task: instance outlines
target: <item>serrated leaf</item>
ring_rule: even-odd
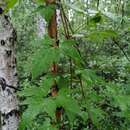
[[[81,74],[82,76],[83,81],[87,83],[87,85],[91,86],[92,85],[96,83],[101,84],[103,83],[103,79],[100,77],[96,75],[95,71],[94,71],[90,69],[84,69],[78,70],[77,68],[76,73],[77,74]]]
[[[94,125],[98,127],[99,129],[100,125],[100,121],[104,119],[105,112],[103,111],[99,108],[94,107],[90,107],[89,109],[89,113]]]
[[[45,35],[43,39],[37,38],[35,39],[31,42],[34,47],[39,47],[42,48],[40,47],[49,48],[51,45],[52,47],[53,41],[54,43],[53,39],[52,39],[47,35]]]
[[[25,115],[25,113],[22,117],[21,121],[20,121],[18,130],[25,130],[28,126],[30,124],[33,122],[28,120],[28,116],[29,115]],[[28,125],[28,121],[30,122]]]
[[[40,112],[42,112],[43,108],[43,104],[41,102],[40,105],[38,101],[36,104],[36,102],[32,104],[28,106],[28,107],[24,113],[23,112],[22,118],[19,125],[19,130],[25,130],[26,127],[30,126],[31,123]]]
[[[58,107],[62,106],[64,108],[67,115],[71,123],[73,123],[74,119],[78,116],[80,112],[80,108],[77,102],[75,102],[77,101],[71,98],[72,97],[67,97],[63,95],[58,95],[60,96],[57,96],[56,100],[57,106],[60,106]]]
[[[77,101],[71,100],[67,99],[69,100],[65,102],[67,103],[64,104],[65,111],[71,123],[72,122],[73,122],[76,117],[77,117],[80,112],[80,108],[76,102]]]
[[[45,97],[48,93],[50,89],[54,83],[55,78],[52,76],[47,76],[49,75],[45,76],[40,84],[40,85],[43,89],[43,94]]]
[[[36,87],[32,86],[32,87],[25,88],[25,89],[17,93],[19,96],[30,97],[28,96],[42,97],[43,95],[44,89],[40,88],[41,87]]]
[[[116,95],[114,96],[115,104],[119,106],[122,111],[127,111],[130,105],[130,96],[128,95]]]
[[[85,121],[89,120],[88,119],[88,113],[84,111],[81,111],[79,114],[80,117]]]
[[[117,37],[117,33],[115,31],[111,30],[107,30],[103,31],[96,31],[89,34],[88,33],[87,39],[91,41],[100,43],[107,39]]]
[[[65,97],[69,96],[70,92],[69,88],[67,87],[61,87],[59,93],[57,94],[64,96]]]
[[[35,78],[43,73],[49,72],[48,71],[51,67],[51,65],[55,62],[56,64],[59,60],[60,56],[59,48],[49,47],[51,48],[45,49],[41,48],[33,58],[32,65],[32,74],[33,78]]]
[[[44,108],[45,112],[47,112],[49,116],[53,119],[55,119],[55,114],[57,106],[56,105],[55,100],[51,99],[53,98],[47,98],[49,99],[45,99],[44,102]]]
[[[22,102],[20,103],[23,105],[28,105],[33,107],[33,105],[36,105],[44,103],[43,102],[43,97],[36,97],[32,96],[34,97],[28,97]]]
[[[64,42],[60,44],[60,47],[63,54],[64,52],[64,55],[72,58],[75,62],[75,63],[79,65],[81,62],[82,64],[82,59],[78,51],[74,46],[75,45],[75,41],[73,40],[65,40]]]
[[[55,5],[49,5],[45,6],[39,6],[37,10],[38,11],[40,12],[41,16],[43,16],[43,17],[48,23],[50,21],[55,12]]]
[[[55,126],[51,124],[49,119],[46,119],[43,124],[44,125],[39,126],[38,129],[39,130],[58,130]]]
[[[67,77],[63,77],[61,76],[58,81],[57,83],[59,87],[60,85],[60,90],[63,88],[67,88],[67,90],[69,90],[67,86],[69,86],[69,78]]]

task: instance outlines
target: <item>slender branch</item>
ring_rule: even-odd
[[[113,42],[117,45],[124,55],[129,62],[130,62],[130,59],[127,54],[124,50],[125,49],[121,47],[116,40],[116,39],[113,38]]]
[[[74,32],[70,23],[69,20],[66,15],[63,7],[61,3],[60,8],[61,6],[61,10],[63,14],[65,21],[66,24],[68,29],[68,34],[69,32],[69,28],[72,34],[74,33]]]
[[[69,20],[66,15],[64,9],[63,10],[64,16],[67,21],[69,27],[72,34],[74,33],[74,32],[70,23]]]
[[[67,39],[68,35],[67,37],[67,32],[64,19],[62,12],[61,13],[61,18],[63,25],[65,36]]]
[[[64,28],[64,31],[66,31],[66,38],[69,39],[70,35],[69,31],[68,24],[65,17],[62,6],[61,7],[61,12],[62,20]]]
[[[99,10],[99,8],[100,0],[97,0],[97,10]]]
[[[82,80],[80,74],[78,77],[80,82],[80,84],[82,95],[85,101],[85,95],[82,82]]]
[[[72,60],[70,57],[70,83],[71,89],[73,85],[72,86],[73,78],[73,69],[72,71],[73,67]]]

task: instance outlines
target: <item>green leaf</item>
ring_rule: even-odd
[[[43,97],[39,97],[31,96],[33,97],[28,97],[22,102],[20,103],[23,105],[28,105],[33,107],[33,105],[36,105],[44,103],[43,102]]]
[[[80,112],[80,108],[77,102],[75,101],[77,100],[75,100],[68,96],[69,97],[67,97],[63,95],[60,95],[56,97],[56,100],[57,106],[61,107],[62,106],[64,108],[67,115],[71,123],[73,123],[74,119],[78,116]]]
[[[60,55],[59,48],[49,47],[51,48],[46,49],[42,48],[34,55],[32,63],[32,68],[31,66],[32,70],[31,69],[33,78],[35,78],[43,73],[44,73],[48,72],[51,67],[51,66],[54,62],[57,63],[59,61],[60,57]]]
[[[49,116],[53,119],[55,119],[55,114],[57,106],[55,100],[52,98],[47,98],[49,99],[45,99],[44,102],[44,108],[45,112],[47,112]]]
[[[86,13],[83,9],[78,8],[77,5],[72,4],[68,3],[66,3],[67,6],[75,11],[75,12],[83,14],[87,14]]]
[[[77,74],[81,74],[83,81],[87,83],[87,85],[91,86],[92,85],[96,83],[101,84],[103,83],[103,79],[100,77],[96,75],[95,71],[94,71],[90,69],[82,69],[78,70],[77,68],[76,73]]]
[[[63,106],[64,106],[65,110],[66,113],[71,123],[72,122],[73,122],[76,117],[78,116],[81,111],[80,112],[80,108],[76,101],[72,99],[66,99],[66,101]]]
[[[90,130],[87,128],[83,128],[83,130]]]
[[[100,23],[102,21],[102,17],[100,13],[97,13],[91,20],[91,22],[98,23]]]
[[[104,119],[105,114],[104,110],[103,112],[100,108],[93,107],[90,107],[89,109],[89,113],[94,125],[97,126],[98,129],[100,126],[100,121]]]
[[[43,89],[39,87],[31,86],[33,87],[30,87],[26,88],[16,94],[20,95],[18,96],[30,97],[28,96],[42,97],[43,95],[44,89]]]
[[[33,0],[38,3],[36,4],[42,4],[46,1],[44,0]]]
[[[62,77],[62,76],[59,78],[59,80],[57,81],[58,86],[60,86],[60,90],[63,88],[67,88],[67,90],[69,90],[69,87],[68,86],[69,86],[69,78],[68,77]],[[61,92],[61,91],[60,91]]]
[[[75,62],[75,63],[79,65],[82,61],[82,59],[78,51],[74,46],[75,45],[75,41],[73,40],[65,40],[64,42],[60,44],[60,47],[63,54],[64,52],[64,55],[72,58]]]
[[[33,122],[32,121],[28,119],[28,115],[24,114],[23,113],[21,120],[19,124],[19,129],[17,130],[25,130],[26,127],[27,129],[28,125],[29,125]],[[28,122],[29,120],[29,124]]]
[[[96,31],[89,34],[88,33],[87,39],[94,42],[98,42],[98,43],[102,42],[107,39],[117,37],[117,33],[115,31],[111,30],[107,30],[103,31]]]
[[[31,102],[28,100],[27,104],[28,102],[29,106],[28,107],[23,114],[22,117],[21,122],[20,120],[19,130],[25,130],[26,127],[30,126],[30,125],[35,118],[39,113],[43,111],[43,104],[40,100],[40,104],[38,101],[37,103],[37,99],[36,101],[35,98],[31,100]]]
[[[52,75],[47,75],[46,77],[45,75],[40,84],[40,85],[43,89],[43,95],[46,96],[47,96],[48,93],[50,89],[54,83],[55,77],[51,76]]]
[[[49,5],[45,6],[39,6],[37,10],[38,11],[40,12],[41,16],[43,16],[44,19],[48,22],[51,20],[53,15],[54,15],[55,11],[55,5]]]
[[[45,35],[43,40],[42,43],[44,46],[51,46],[54,42],[54,41],[50,36],[46,35]]]
[[[58,94],[64,96],[64,97],[68,97],[70,95],[70,91],[68,87],[64,86],[66,87],[62,87],[61,85],[60,90]]]
[[[59,130],[57,128],[50,123],[50,119],[46,119],[43,124],[44,125],[39,126],[38,129],[39,130]]]
[[[119,106],[122,111],[127,111],[130,105],[130,95],[116,95],[114,96],[115,104]]]
[[[115,13],[106,11],[102,11],[102,14],[114,22],[119,22],[119,21],[122,17],[119,13],[118,15]]]
[[[6,5],[5,12],[6,12],[15,5],[18,1],[19,0],[8,0],[7,3],[7,7]]]
[[[88,113],[84,111],[81,111],[79,114],[80,118],[81,116],[83,120],[86,121],[88,120]]]
[[[51,38],[47,35],[45,35],[44,38],[40,39],[42,38],[37,38],[35,39],[31,42],[34,47],[39,47],[42,48],[40,47],[46,48],[50,48],[48,47],[52,46],[53,42],[54,42],[52,38]]]

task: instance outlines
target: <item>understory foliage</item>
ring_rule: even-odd
[[[19,130],[96,130],[130,130],[130,58],[129,60],[130,52],[130,32],[129,11],[128,9],[130,2],[126,1],[121,2],[118,0],[109,1],[111,0],[102,1],[104,0],[97,1],[91,0],[87,2],[74,0],[73,2],[67,0],[59,2],[55,5],[47,5],[41,0],[37,0],[33,2],[29,0],[25,0],[14,7],[12,13],[12,20],[18,32],[21,31],[18,35],[19,42],[17,51],[18,55],[18,68],[20,72],[19,79],[23,90],[17,93],[21,102],[20,102],[22,114]],[[35,31],[36,23],[32,20],[38,13],[46,20],[46,24],[48,25],[56,9],[60,9],[62,16],[60,23],[58,26],[58,38],[59,46],[54,48],[55,39],[50,38],[47,33],[41,38],[37,37],[36,34],[31,32]],[[52,73],[52,65],[57,63],[58,69],[57,73]],[[25,12],[24,15],[20,11]]]

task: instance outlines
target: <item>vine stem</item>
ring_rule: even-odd
[[[82,96],[86,102],[85,98],[85,95],[83,85],[81,76],[78,76],[80,83],[81,88]]]
[[[57,27],[57,21],[56,8],[54,14],[52,17],[52,18],[49,23],[48,28],[48,35],[53,39],[55,39],[55,42],[53,43],[53,47],[56,48],[60,47],[59,46],[58,34]],[[57,96],[58,92],[58,88],[56,80],[54,80],[54,82],[51,88],[51,96],[53,97]],[[51,68],[51,70],[52,74],[56,75],[58,72],[58,64],[54,62]],[[62,109],[60,110],[57,109],[55,112],[55,114],[57,122],[61,120],[62,113]],[[46,0],[46,4],[48,5],[52,4],[56,4],[56,0]]]
[[[70,39],[71,37],[70,38],[70,33],[69,28],[71,31],[72,32],[73,31],[67,17],[66,16],[66,15],[63,8],[62,4],[60,4],[61,14],[61,18],[63,25],[66,39]],[[73,73],[73,65],[71,57],[70,57],[69,61],[70,67],[70,85],[72,89],[72,87]]]
[[[116,40],[116,39],[113,38],[114,45],[115,44],[116,44],[122,52],[123,54],[130,63],[130,59],[127,54],[124,50],[124,48],[122,48]]]
[[[66,34],[66,38],[69,39],[71,38],[70,32],[71,30],[72,35],[74,32],[67,17],[66,15],[63,7],[61,3],[61,8],[62,14],[61,15],[64,28],[65,34]],[[71,57],[69,61],[70,63],[70,85],[72,88],[73,76],[73,65]],[[80,83],[82,94],[82,95],[85,101],[85,95],[82,83],[82,81],[81,77],[79,77]],[[80,51],[77,46],[76,48],[80,55],[81,55]],[[70,28],[70,31],[69,30]]]

